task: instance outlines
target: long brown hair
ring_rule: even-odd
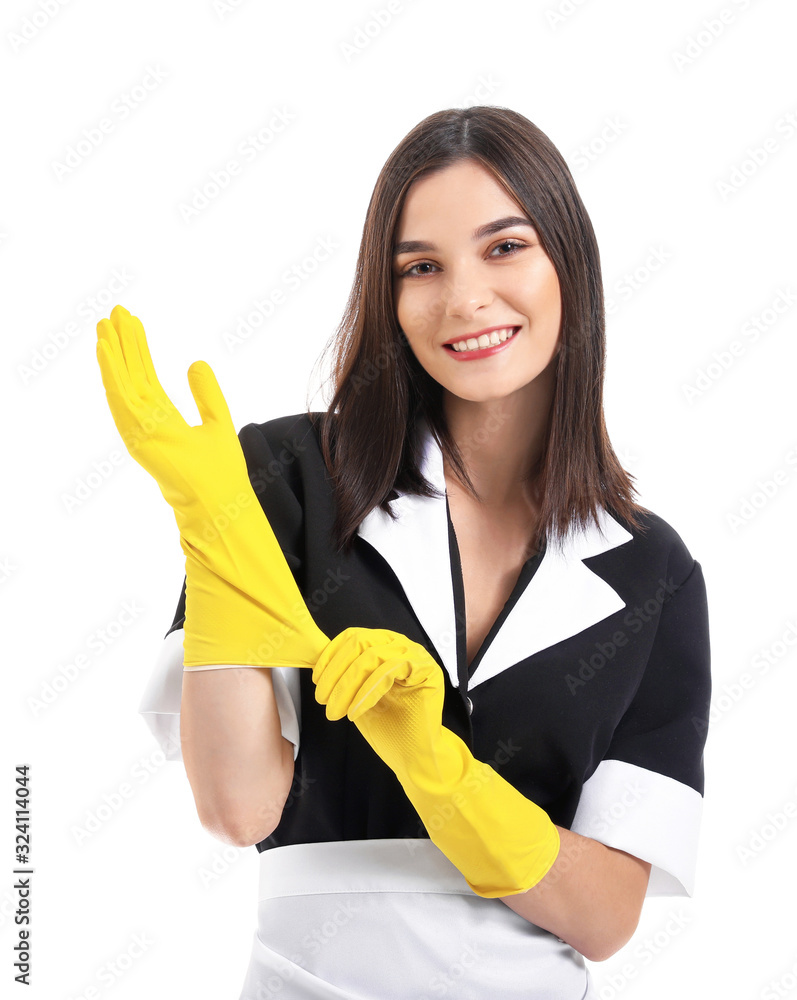
[[[392,249],[406,194],[412,182],[461,160],[470,159],[488,169],[526,213],[558,275],[562,302],[562,324],[555,373],[555,386],[545,445],[536,471],[542,505],[530,546],[560,544],[573,525],[585,528],[600,506],[640,530],[644,530],[636,515],[647,510],[634,501],[633,477],[622,468],[609,440],[603,414],[605,351],[604,303],[599,253],[593,228],[563,157],[544,133],[521,114],[503,107],[476,106],[438,111],[421,121],[396,147],[381,170],[367,210],[354,281],[341,322],[319,358],[334,350],[331,378],[334,392],[328,411],[316,417],[322,451],[336,493],[335,545],[349,551],[361,520],[377,506],[394,518],[389,503],[397,491],[431,497],[442,496],[420,473],[420,418],[425,418],[449,465],[474,497],[479,497],[444,419],[442,388],[419,364],[397,322],[393,293]]]

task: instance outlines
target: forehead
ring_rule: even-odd
[[[472,161],[461,161],[417,179],[408,189],[396,229],[393,254],[437,248],[434,239],[453,236],[477,240],[511,226],[533,226],[524,210],[487,169]]]
[[[411,222],[415,216],[433,214],[435,209],[443,211],[458,208],[461,214],[475,210],[483,204],[495,209],[499,205],[507,210],[519,207],[506,189],[490,171],[479,163],[471,160],[463,160],[421,176],[411,184],[405,196],[400,221]]]

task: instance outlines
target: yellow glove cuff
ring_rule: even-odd
[[[523,795],[488,764],[474,758],[465,743],[447,728],[441,727],[429,760],[408,759],[395,773],[422,820],[431,839],[462,873],[471,889],[480,896],[496,897],[523,893],[538,883],[552,867],[559,853],[560,841],[558,830],[544,810]]]

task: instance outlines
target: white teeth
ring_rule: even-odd
[[[489,335],[484,334],[477,338],[469,338],[456,343],[452,345],[455,351],[460,352],[464,351],[482,349],[486,347],[496,345],[505,341],[515,333],[515,327],[510,328],[506,328],[496,331],[492,331]]]

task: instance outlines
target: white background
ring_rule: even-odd
[[[212,364],[237,425],[324,406],[315,362],[343,312],[371,188],[386,157],[416,122],[439,109],[486,102],[517,109],[547,133],[568,161],[597,232],[608,299],[607,419],[612,440],[646,504],[674,526],[703,567],[709,595],[715,694],[706,760],[706,799],[695,897],[648,900],[635,938],[611,960],[592,967],[603,999],[797,996],[793,911],[797,833],[794,531],[797,467],[794,335],[797,107],[794,67],[795,7],[786,0],[646,3],[618,0],[478,3],[387,1],[296,4],[72,0],[3,4],[0,238],[4,503],[0,599],[6,636],[0,858],[0,987],[4,995],[49,998],[107,997],[238,997],[256,919],[257,851],[228,848],[200,828],[182,764],[165,760],[135,710],[181,591],[184,563],[173,518],[153,480],[125,453],[108,410],[95,357],[95,323],[119,301],[142,319],[161,382],[192,424],[198,420],[184,373],[196,358]],[[33,988],[13,984],[13,768],[23,762],[32,766]],[[188,222],[179,209],[233,157],[242,165],[237,177]],[[286,302],[231,350],[223,339],[276,287],[286,291]],[[249,161],[238,150],[279,112],[291,120]],[[320,265],[311,256],[321,238],[338,246]],[[107,131],[90,151],[79,142],[105,120]],[[289,291],[282,274],[297,263],[305,276]],[[65,171],[69,146],[83,150]]]

